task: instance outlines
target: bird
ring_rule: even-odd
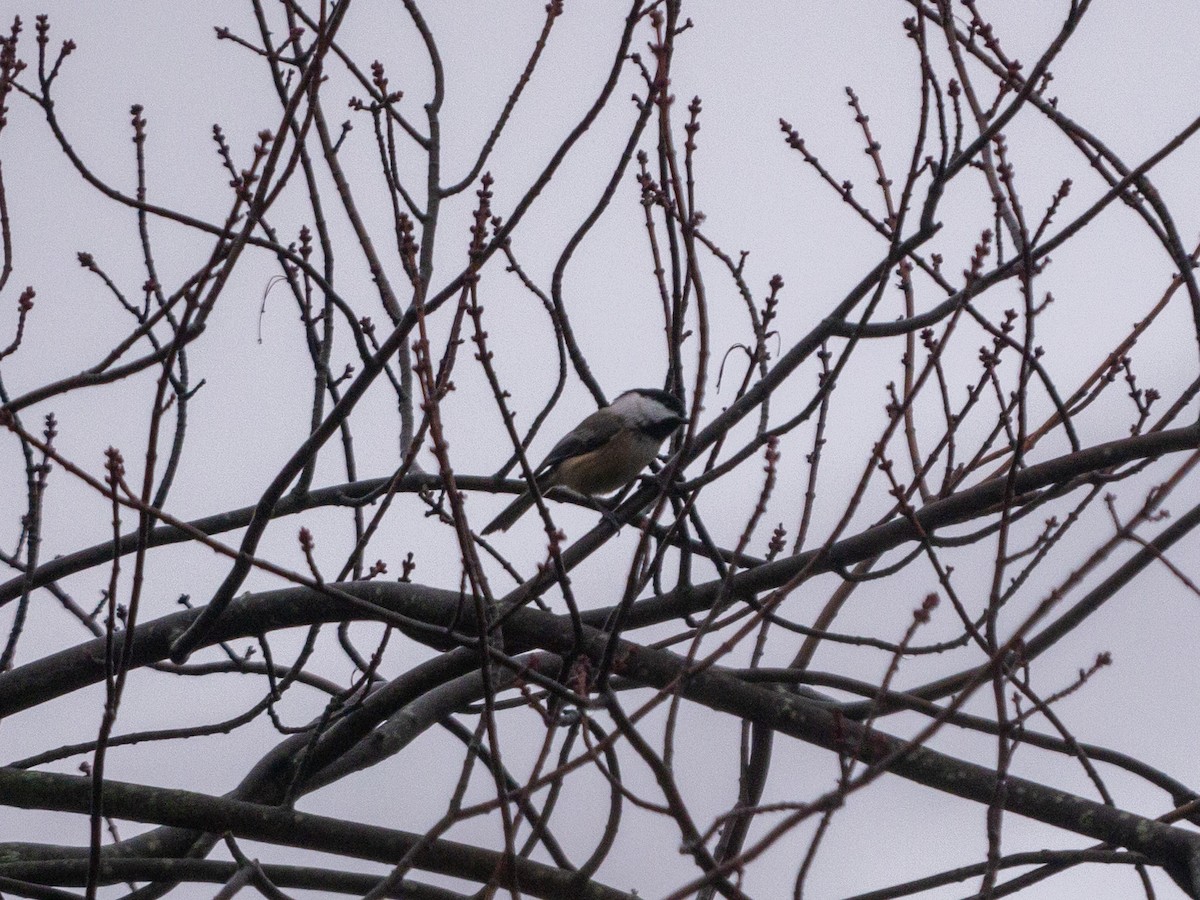
[[[607,405],[589,415],[559,441],[534,471],[539,491],[543,494],[555,486],[562,486],[584,495],[597,496],[612,493],[632,481],[655,457],[664,441],[687,421],[681,401],[668,391],[650,388],[636,388],[624,392]],[[534,503],[534,493],[527,489],[482,530],[484,535],[509,529]]]

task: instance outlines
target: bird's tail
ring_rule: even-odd
[[[487,535],[496,531],[506,531],[530,508],[534,505],[534,497],[531,492],[527,491],[520,495],[483,529],[482,534]]]

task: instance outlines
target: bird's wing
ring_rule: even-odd
[[[605,407],[591,414],[556,444],[536,470],[538,474],[543,474],[551,471],[566,459],[582,455],[605,444],[621,427],[621,418]]]
[[[588,416],[576,428],[557,443],[535,471],[540,490],[545,491],[554,484],[553,475],[558,465],[568,459],[582,455],[605,444],[621,428],[621,418],[607,409],[600,409]],[[497,531],[505,531],[534,504],[534,495],[528,490],[520,495],[483,529],[482,534],[488,534]]]

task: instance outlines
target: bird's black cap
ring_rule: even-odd
[[[660,403],[665,407],[673,412],[681,418],[685,418],[683,405],[679,399],[674,395],[664,390],[648,388],[640,388],[629,391],[628,393],[633,393],[653,399]]]

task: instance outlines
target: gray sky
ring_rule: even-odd
[[[821,159],[875,211],[881,208],[844,86],[855,88],[894,178],[901,179],[914,135],[918,69],[900,24],[911,8],[902,2],[700,3],[684,6],[696,25],[680,36],[673,84],[678,125],[693,95],[704,101],[696,173],[706,232],[729,254],[749,250],[745,278],[760,302],[773,273],[785,280],[776,328],[785,350],[814,325],[879,258],[885,246],[785,143],[777,120],[788,119]],[[139,102],[147,115],[150,200],[210,220],[224,215],[229,193],[210,135],[219,122],[242,166],[257,132],[280,118],[264,67],[247,50],[214,39],[213,25],[254,37],[247,5],[50,3],[52,47],[68,36],[80,44],[59,77],[57,111],[79,154],[100,177],[130,193],[135,183],[128,107]],[[131,323],[74,255],[84,249],[134,298],[144,280],[134,216],[80,182],[30,102],[14,96],[0,151],[14,236],[15,273],[0,299],[0,345],[13,333],[16,295],[29,283],[38,293],[21,352],[0,367],[11,395],[87,368]],[[293,300],[279,287],[262,299],[278,266],[262,251],[247,255],[190,356],[194,380],[207,380],[193,401],[190,440],[169,509],[185,519],[252,503],[307,432],[311,377]],[[1076,736],[1140,757],[1189,784],[1200,780],[1194,741],[1196,596],[1157,567],[1037,663],[1034,685],[1045,695],[1065,686],[1104,649],[1116,664],[1056,708]],[[1097,3],[1052,70],[1059,107],[1135,166],[1197,116],[1199,6],[1165,2]],[[1116,203],[1082,239],[1063,248],[1037,284],[1056,298],[1037,326],[1048,369],[1069,393],[1165,291],[1175,267],[1131,211]],[[564,294],[580,342],[609,398],[629,387],[661,384],[667,361],[637,187],[631,172],[566,273]],[[984,858],[984,809],[888,776],[837,814],[807,885],[811,898],[836,898]],[[538,71],[490,161],[497,214],[506,216],[603,81],[623,18],[615,5],[569,1]],[[445,181],[465,174],[520,71],[541,23],[543,3],[427,3],[447,71]],[[569,234],[596,201],[636,113],[628,95],[644,89],[628,68],[611,104],[514,236],[514,252],[543,288]],[[437,818],[458,774],[459,745],[432,731],[404,755],[304,799],[300,808],[420,831]],[[884,384],[902,377],[897,341],[864,347],[832,412],[814,533],[820,540],[834,525],[886,420]],[[481,284],[491,345],[522,427],[541,406],[557,376],[553,339],[536,301],[494,263]],[[125,449],[131,484],[139,480],[153,376],[139,376],[136,390],[101,388],[56,398],[24,415],[27,426],[52,409],[59,420],[59,450],[99,477],[106,446]],[[265,722],[167,754],[152,744],[110,754],[113,778],[225,792],[276,737]],[[1036,221],[1064,177],[1075,183],[1056,223],[1079,214],[1108,189],[1071,145],[1030,111],[1005,130],[1021,194]],[[360,61],[383,60],[406,114],[419,124],[431,84],[419,41],[399,4],[356,0],[339,40]],[[264,689],[257,679],[225,677],[218,697],[204,683],[142,673],[130,682],[117,733],[221,718],[252,705]],[[670,821],[627,805],[628,825],[598,878],[646,897],[663,896],[697,874]],[[702,828],[737,796],[737,726],[694,707],[684,714],[677,770],[705,784],[688,795]],[[463,363],[446,409],[453,462],[460,473],[492,473],[509,455],[508,443],[478,365]],[[936,576],[925,566],[859,589],[835,630],[897,641]],[[1196,375],[1196,348],[1182,292],[1137,348],[1136,375],[1171,402]],[[3,723],[5,761],[92,735],[104,694],[92,688]],[[416,579],[454,589],[459,559],[451,542],[426,539],[419,501],[405,496],[368,552],[397,574],[404,553],[417,552]],[[43,559],[102,541],[110,534],[108,505],[59,470],[51,476]],[[184,548],[153,553],[142,621],[172,612],[179,593],[205,603],[227,570],[208,550]],[[715,261],[705,262],[715,349],[702,424],[729,402],[744,360],[733,353],[721,394],[714,381],[721,353],[748,335],[743,304]],[[341,155],[370,228],[390,252],[390,211],[367,118],[357,115]],[[1057,30],[1067,4],[981,2],[1008,51],[1029,66]],[[992,217],[979,176],[944,199],[945,230],[931,245],[957,275]],[[833,786],[837,763],[826,752],[780,739],[766,802],[808,799]],[[813,430],[805,426],[784,440],[781,479],[750,550],[761,555],[776,521],[795,533]],[[280,564],[303,570],[295,529],[310,526],[331,569],[351,546],[343,515],[314,513],[275,524],[260,551]],[[355,421],[360,475],[388,475],[396,464],[396,417],[388,393],[376,386]],[[754,505],[762,465],[756,460],[705,493],[700,504],[719,543],[733,545]],[[1185,243],[1197,239],[1199,145],[1185,145],[1153,173]],[[613,604],[638,535],[631,528],[572,578],[586,608]],[[744,884],[754,898],[785,897],[812,829],[804,826],[765,853]],[[1042,884],[1028,898],[1136,897],[1135,873],[1092,866]],[[1028,611],[1112,526],[1098,504],[1058,561],[1021,593],[1012,610]],[[150,224],[162,282],[171,287],[198,265],[208,246],[175,224]],[[17,663],[88,637],[42,593]],[[384,318],[343,216],[335,212],[339,283],[383,329]],[[16,441],[0,435],[0,541],[11,550],[25,491]],[[440,287],[464,261],[473,188],[443,210],[435,282]],[[87,842],[85,819],[14,813],[0,840]],[[1079,766],[1026,748],[1017,752],[1012,771],[1094,797]],[[878,682],[887,655],[831,645],[818,652],[814,667]],[[1106,768],[1117,804],[1153,818],[1171,808],[1168,796]],[[1083,845],[1046,826],[1007,816],[1004,851]],[[1085,445],[1127,436],[1130,410],[1114,390],[1112,415],[1094,410],[1078,424]],[[542,526],[531,516],[496,543],[527,572],[543,557]],[[575,380],[531,452],[537,458],[592,405]],[[838,581],[826,574],[800,588],[785,610],[793,620],[810,621]],[[960,590],[983,605],[994,544],[959,563]],[[944,729],[934,746],[991,765],[994,740]],[[933,655],[905,662],[896,684],[914,686],[962,665]],[[351,114],[339,100],[357,92],[336,66],[324,91],[333,127]],[[291,240],[308,214],[298,193],[271,211],[272,223]],[[818,371],[811,364],[793,378],[805,392],[777,397],[775,416],[790,416],[808,399]],[[976,375],[980,336],[957,347],[956,398]],[[98,568],[64,584],[89,609],[109,576]],[[353,674],[329,635],[314,668],[343,682]],[[23,56],[33,53],[33,17],[46,8],[6,0],[0,12],[24,19]],[[587,811],[608,789],[590,773],[563,800]],[[1168,467],[1122,489],[1118,509],[1128,516]],[[956,621],[945,603],[918,643],[956,634]],[[497,825],[474,820],[447,836],[497,843]],[[555,508],[571,539],[589,529],[595,513]],[[886,509],[886,491],[875,488],[850,531],[865,527]],[[775,635],[764,664],[784,666],[796,650],[794,636]],[[476,495],[467,506],[477,528],[501,507],[503,498]],[[346,480],[337,450],[324,453],[316,485]],[[983,302],[989,316],[1021,301],[1014,283]],[[389,659],[396,673],[429,653],[407,641]],[[285,702],[291,725],[311,719],[319,697]],[[602,816],[581,814],[577,847],[591,847]],[[512,741],[510,764],[526,773],[537,749]],[[651,775],[630,759],[630,783],[656,798]],[[257,846],[263,860],[301,862],[305,855]],[[891,733],[910,733],[924,721],[900,716],[885,721]],[[414,152],[398,168],[415,185],[424,161]],[[1172,558],[1195,578],[1191,538]],[[899,293],[888,292],[879,321],[901,315]],[[1192,482],[1168,506],[1183,511],[1199,493]],[[1057,437],[1038,447],[1038,461],[1067,449]],[[1039,423],[1053,407],[1035,392],[1032,418]],[[254,573],[245,590],[279,586],[277,579]],[[919,309],[942,299],[926,284],[916,295]],[[271,646],[286,658],[299,639],[279,636]],[[972,891],[963,886],[921,896],[956,898]],[[1160,897],[1178,891],[1156,871]],[[981,693],[971,708],[986,715],[991,701]],[[347,343],[333,369],[353,359]],[[73,773],[76,759],[50,768]],[[209,896],[200,885],[178,895]]]

